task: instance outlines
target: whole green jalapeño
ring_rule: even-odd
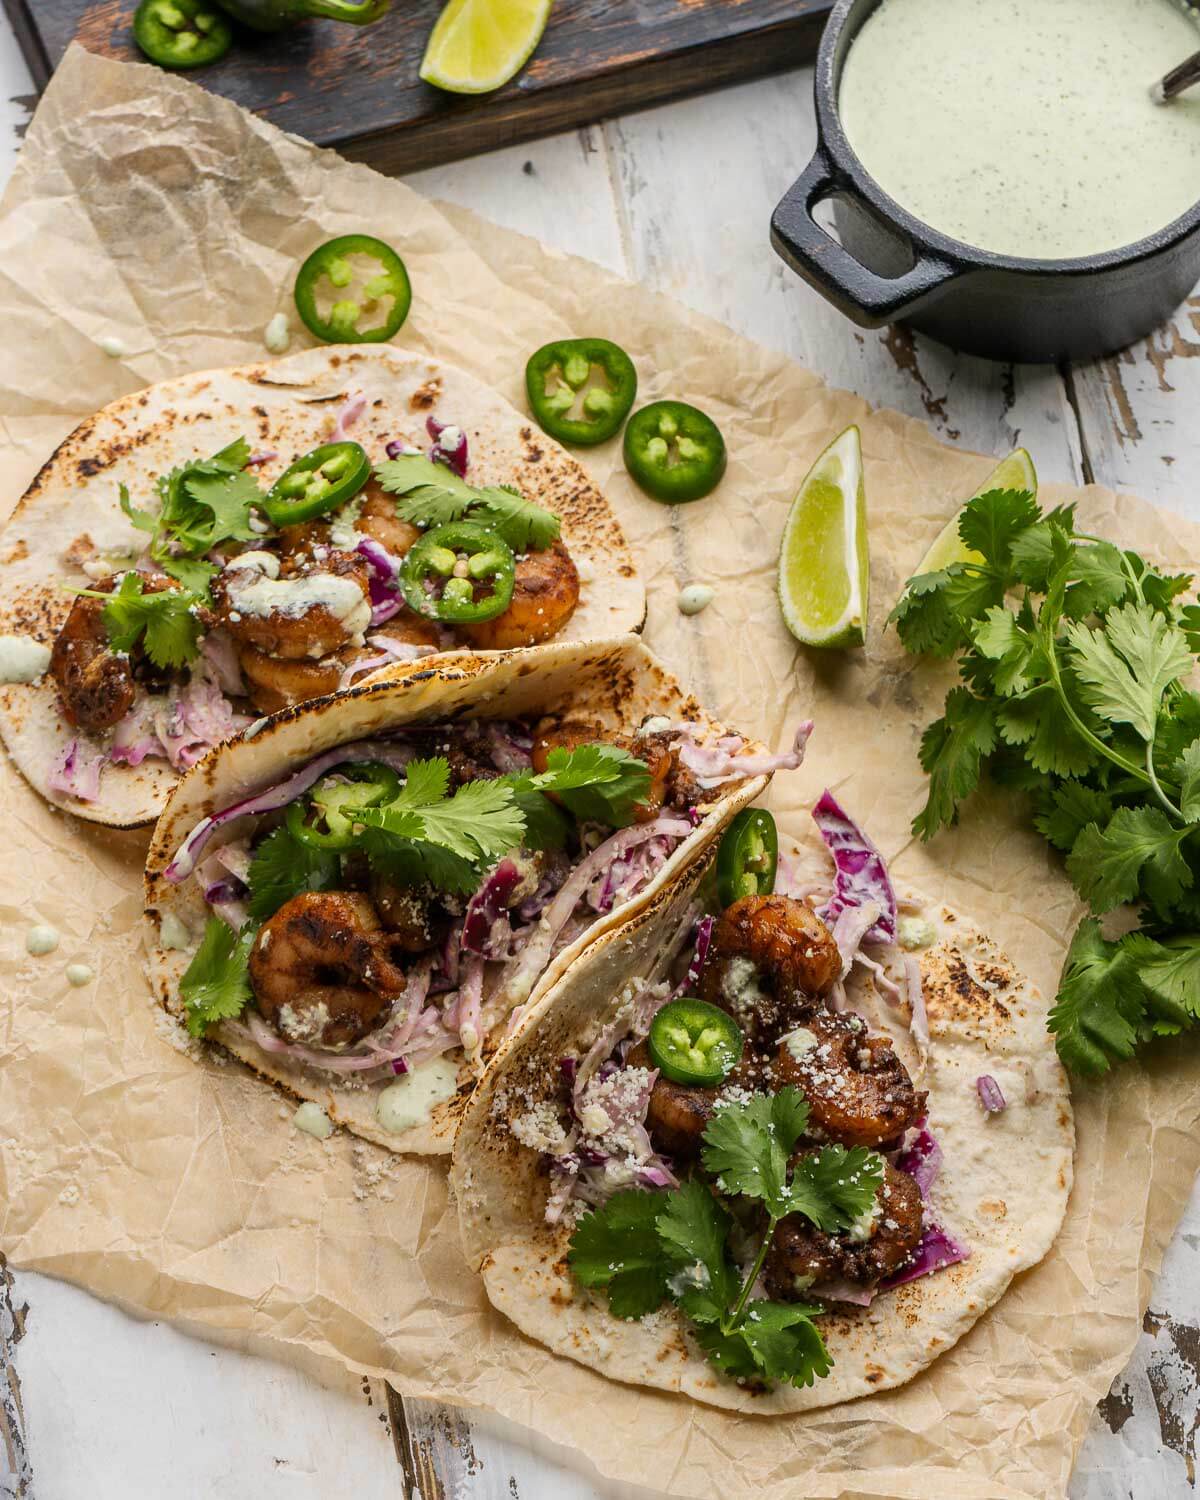
[[[219,5],[205,0],[142,0],[133,20],[133,37],[141,51],[152,61],[164,67],[177,70],[194,68],[217,61],[229,50],[233,39],[233,29]]]
[[[725,1011],[699,999],[683,998],[669,1003],[659,1010],[652,1021],[647,1040],[652,1063],[670,1082],[699,1087],[712,1087],[721,1083],[740,1058],[743,1050],[743,1034],[734,1019]]]
[[[739,812],[731,822],[719,846],[717,862],[718,897],[724,908],[744,896],[772,894],[774,890],[778,857],[778,836],[775,820],[768,811],[758,808],[747,808]]]
[[[294,298],[298,313],[307,328],[318,339],[330,343],[386,342],[402,327],[411,306],[411,286],[404,263],[391,247],[373,236],[357,234],[338,237],[319,247],[304,261],[295,279]],[[350,291],[357,279],[363,284],[357,294]],[[321,311],[321,294],[330,305]]]
[[[659,401],[642,408],[631,418],[625,432],[623,453],[627,470],[639,486],[654,499],[667,504],[689,503],[713,491],[725,472],[727,458],[725,443],[719,430],[709,417],[691,405],[675,401]]]
[[[358,25],[370,24],[389,10],[390,0],[220,0],[223,7],[245,24],[260,31],[277,31],[307,17],[334,19]]]
[[[602,338],[579,338],[548,343],[533,354],[526,365],[526,388],[530,409],[536,421],[548,435],[565,444],[587,447],[603,442],[616,434],[632,407],[637,391],[637,374],[631,359],[618,345]]]
[[[262,502],[263,509],[273,526],[281,528],[313,520],[340,506],[355,496],[371,476],[371,465],[365,450],[355,441],[341,441],[320,446],[293,462],[276,481]]]
[[[475,624],[494,619],[505,611],[512,601],[515,579],[515,559],[512,550],[496,532],[474,522],[460,521],[437,527],[425,533],[408,551],[401,569],[400,586],[407,604],[418,614],[448,624]]]

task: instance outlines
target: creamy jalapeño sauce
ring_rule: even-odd
[[[1148,95],[1150,86],[1200,47],[1200,24],[1169,0],[884,0],[851,44],[840,85],[839,110],[849,143],[868,171],[892,198],[923,222],[967,244],[1006,255],[1058,259],[1090,255],[1128,245],[1168,225],[1200,200],[1200,91],[1157,106]]]

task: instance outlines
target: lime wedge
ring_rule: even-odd
[[[864,644],[869,582],[865,496],[859,428],[850,426],[824,450],[805,479],[791,507],[784,530],[779,561],[778,590],[783,617],[791,633],[805,645],[824,647],[856,647]]]
[[[1026,450],[1020,447],[1008,455],[987,477],[970,499],[994,490],[1028,491],[1036,497],[1038,490],[1037,474],[1032,459]],[[958,533],[959,517],[957,513],[949,520],[927,551],[915,571],[917,575],[940,570],[956,562],[982,563],[983,559],[976,553],[964,546]]]
[[[539,43],[549,15],[552,0],[448,0],[430,35],[419,75],[426,82],[447,91],[462,94],[482,94],[501,87],[523,67]]]

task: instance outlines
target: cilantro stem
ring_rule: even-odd
[[[742,1286],[739,1296],[728,1321],[726,1332],[735,1327],[740,1321],[751,1292],[760,1274],[766,1258],[778,1219],[772,1215],[769,1219],[768,1226],[755,1260]]]
[[[1082,721],[1068,697],[1062,678],[1057,652],[1057,642],[1051,632],[1044,632],[1047,663],[1052,683],[1069,721],[1083,740],[1099,754],[1124,770],[1138,780],[1153,785],[1139,766],[1111,748]]]
[[[1177,821],[1184,822],[1183,816],[1180,809],[1168,799],[1158,779],[1153,762],[1153,754],[1155,741],[1153,736],[1146,744],[1145,764],[1148,778],[1156,797],[1170,816]]]

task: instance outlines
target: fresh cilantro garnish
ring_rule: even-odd
[[[187,1030],[194,1036],[203,1036],[209,1026],[221,1020],[236,1018],[253,997],[247,968],[249,956],[258,928],[249,924],[238,933],[217,917],[209,917],[201,942],[181,980],[180,992],[185,1005]]]
[[[526,825],[509,786],[501,779],[467,782],[449,795],[449,764],[442,756],[408,763],[404,787],[388,804],[358,810],[355,819],[365,825],[361,843],[372,863],[408,885],[428,881],[438,888],[461,893],[473,892],[483,874],[510,850],[521,844]]]
[[[103,620],[110,644],[115,652],[129,653],[141,641],[146,654],[153,663],[163,669],[178,668],[198,656],[202,625],[195,612],[199,599],[187,590],[164,589],[157,592],[145,592],[142,576],[131,571],[125,574],[118,589],[111,593],[89,590],[74,590],[77,594],[104,600]]]
[[[149,555],[160,568],[198,596],[205,596],[216,566],[202,560],[205,554],[224,541],[254,541],[258,535],[251,525],[250,508],[260,503],[264,495],[255,477],[245,469],[250,456],[249,442],[240,437],[210,458],[191,461],[158,478],[156,488],[160,504],[157,513],[133,506],[127,487],[120,486],[120,505],[134,527],[150,534]]]
[[[340,880],[340,860],[335,852],[312,847],[294,838],[286,826],[280,826],[267,835],[254,851],[247,876],[250,893],[247,905],[250,917],[259,922],[269,919],[288,900],[300,893],[335,888]]]
[[[576,1279],[585,1286],[606,1289],[611,1310],[620,1318],[640,1319],[670,1299],[697,1325],[696,1335],[713,1366],[734,1378],[806,1386],[828,1374],[832,1364],[814,1319],[822,1307],[751,1298],[779,1219],[798,1212],[826,1231],[844,1230],[871,1209],[882,1181],[883,1161],[876,1152],[831,1147],[803,1156],[793,1170],[788,1158],[808,1123],[808,1104],[797,1090],[787,1086],[774,1095],[754,1094],[747,1102],[724,1105],[704,1130],[703,1167],[715,1176],[718,1193],[757,1200],[767,1220],[756,1258],[744,1275],[733,1262],[728,1242],[733,1219],[706,1182],[696,1177],[670,1192],[623,1191],[581,1219],[571,1238],[568,1259]]]
[[[397,496],[397,517],[424,529],[463,519],[473,520],[498,532],[515,552],[546,549],[560,535],[561,523],[556,515],[521,496],[519,492],[507,486],[474,488],[445,467],[434,463],[417,453],[388,460],[378,466],[375,476],[385,491]]]
[[[1162,574],[1140,556],[1078,530],[1072,507],[1042,513],[1029,493],[993,492],[967,503],[959,520],[960,536],[977,557],[912,579],[892,616],[909,651],[958,658],[961,683],[948,693],[944,716],[925,730],[919,758],[930,778],[927,802],[912,826],[925,840],[953,822],[985,772],[1034,794],[1036,828],[1066,856],[1066,870],[1097,916],[1126,903],[1137,907],[1149,929],[1109,944],[1093,920],[1081,924],[1066,964],[1051,1022],[1063,1060],[1072,1068],[1099,1073],[1150,1037],[1189,1025],[1200,1012],[1200,969],[1195,932],[1200,920],[1200,696],[1183,685],[1195,668],[1200,642],[1200,606],[1179,602],[1193,581],[1188,575]]]
[[[523,772],[504,777],[527,821],[527,848],[559,848],[565,840],[566,825],[558,808],[545,794],[551,794],[580,821],[593,821],[615,828],[627,826],[650,792],[651,778],[647,764],[624,749],[607,743],[591,743],[572,748],[556,747],[549,752],[546,769],[543,773]]]

